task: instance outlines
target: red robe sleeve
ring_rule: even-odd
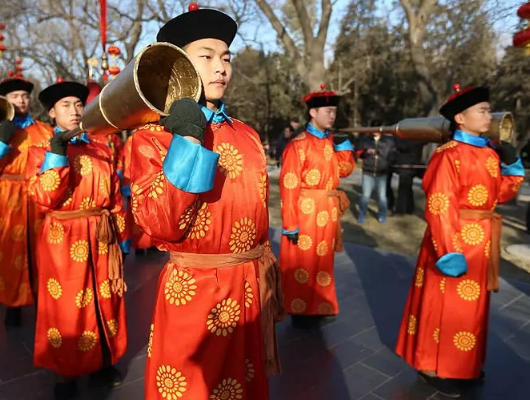
[[[298,202],[300,194],[302,178],[302,162],[299,156],[299,152],[300,142],[291,142],[286,147],[283,153],[282,160],[282,166],[279,183],[280,184],[281,210],[283,225],[282,233],[286,234],[291,233],[296,233],[299,231],[298,210]]]
[[[124,208],[124,204],[120,189],[120,180],[116,171],[113,171],[111,179],[112,190],[111,199],[111,209],[110,211],[114,218],[118,232],[118,243],[120,243],[124,252],[128,253],[130,249],[130,240],[127,227],[127,221],[126,212]]]
[[[335,151],[338,161],[340,178],[344,178],[350,175],[354,171],[355,165],[353,154],[355,152],[348,150],[342,151]]]

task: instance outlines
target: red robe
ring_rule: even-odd
[[[25,180],[26,169],[28,161],[28,148],[33,145],[44,140],[49,140],[52,136],[52,128],[44,123],[37,121],[24,129],[18,129],[10,143],[11,150],[0,160],[0,297],[0,303],[10,307],[18,307],[33,304],[33,296],[30,285],[30,267],[34,278],[36,273],[32,256],[35,252],[36,238],[42,223],[43,215],[39,213],[34,203],[29,200],[27,194],[28,184]],[[34,289],[37,280],[33,279]]]
[[[127,347],[127,332],[124,297],[111,291],[108,265],[109,247],[96,239],[97,225],[102,217],[94,216],[71,219],[59,219],[47,214],[38,239],[37,264],[39,275],[39,292],[35,341],[34,364],[39,367],[50,369],[64,376],[75,377],[97,371],[103,366],[101,342],[105,341],[110,351],[113,365],[123,356]],[[68,145],[68,165],[50,168],[41,173],[41,168],[50,145],[46,142],[30,149],[30,163],[28,167],[29,193],[42,212],[86,210],[99,207],[109,210],[114,220],[119,243],[127,242],[125,213],[119,187],[119,179],[111,163],[111,151],[105,143],[90,138],[90,143],[82,142]],[[98,327],[98,316],[104,331],[103,337]]]
[[[178,136],[174,136],[159,125],[150,124],[138,130],[133,136],[131,175],[132,210],[138,225],[166,250],[197,254],[241,254],[268,242],[268,180],[265,155],[258,134],[240,121],[209,124],[206,130],[204,148]],[[168,262],[161,273],[149,342],[145,384],[145,400],[176,399],[181,397],[188,400],[223,399],[240,399],[265,400],[269,398],[260,320],[257,261],[249,261],[231,268],[190,268]]]
[[[423,180],[423,186],[427,200],[425,216],[428,225],[425,233],[401,326],[396,352],[415,369],[435,371],[442,378],[471,379],[479,377],[485,359],[488,328],[490,294],[487,290],[487,275],[491,246],[491,220],[461,218],[459,210],[493,210],[497,204],[507,202],[515,196],[524,178],[510,167],[501,169],[498,155],[491,147],[478,147],[461,141],[453,140],[435,150]],[[436,265],[454,265],[464,260],[467,265],[467,273],[459,278],[444,275]],[[524,172],[521,163],[519,170]]]
[[[282,280],[285,296],[285,308],[288,313],[300,315],[336,315],[339,311],[335,288],[335,282],[333,273],[335,241],[339,216],[338,198],[334,196],[322,195],[322,191],[335,191],[341,178],[349,175],[354,171],[353,148],[350,144],[351,150],[335,151],[332,137],[319,138],[305,130],[290,142],[284,151],[282,158],[282,168],[280,178],[280,188],[283,231],[288,232],[298,231],[299,240],[297,245],[293,245],[284,234],[281,243],[280,266],[282,270]]]

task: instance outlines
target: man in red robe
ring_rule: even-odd
[[[188,98],[174,102],[167,117],[159,124],[148,124],[133,134],[131,173],[132,212],[138,225],[157,242],[158,247],[170,251],[170,259],[161,273],[147,353],[148,357],[145,381],[145,399],[150,400],[186,398],[190,400],[221,399],[269,400],[267,375],[279,373],[279,364],[276,352],[274,324],[281,316],[282,299],[279,289],[279,270],[269,245],[268,194],[268,179],[265,154],[258,134],[247,125],[229,116],[222,99],[232,75],[230,46],[238,27],[232,18],[218,10],[200,9],[194,3],[187,12],[167,22],[158,33],[157,41],[171,43],[185,50],[203,82],[204,97],[199,104]]]
[[[30,95],[33,89],[33,84],[21,78],[11,77],[0,82],[0,95],[5,96],[15,109],[15,117],[12,122],[7,120],[0,123],[0,283],[0,304],[7,306],[5,321],[6,327],[20,326],[21,320],[21,307],[32,304],[35,300],[31,289],[36,287],[34,260],[36,237],[42,223],[42,216],[27,195],[28,185],[25,178],[29,146],[52,137],[52,128],[44,123],[34,120],[29,113]]]
[[[455,129],[452,140],[438,148],[433,155],[423,179],[423,186],[427,200],[425,216],[428,225],[425,233],[401,326],[396,351],[406,362],[419,371],[421,377],[441,393],[453,398],[460,397],[460,391],[450,379],[483,379],[482,367],[485,362],[488,327],[490,292],[498,290],[501,217],[493,211],[498,204],[506,202],[515,197],[524,177],[524,168],[512,145],[507,143],[492,144],[484,135],[490,129],[491,119],[488,89],[483,87],[462,89],[455,84],[455,92],[440,109],[440,113],[449,120]]]
[[[345,194],[337,189],[340,179],[351,174],[354,170],[353,147],[350,141],[344,137],[333,137],[329,131],[335,122],[337,106],[340,98],[335,92],[324,91],[322,86],[323,91],[309,94],[305,98],[310,119],[304,132],[295,137],[287,146],[283,154],[283,162],[280,177],[280,188],[283,222],[280,263],[285,297],[285,309],[294,316],[335,316],[339,311],[336,295],[333,270],[335,250],[342,250],[341,230],[339,219],[350,204]]]
[[[35,366],[55,371],[59,379],[55,387],[55,399],[62,400],[72,399],[76,391],[75,378],[90,373],[92,383],[109,387],[121,384],[121,375],[113,366],[123,355],[127,347],[127,333],[124,296],[123,254],[129,252],[125,216],[118,177],[111,162],[111,151],[107,144],[84,133],[68,141],[64,137],[66,132],[78,127],[88,93],[86,86],[73,82],[59,82],[42,91],[38,97],[56,123],[54,138],[31,148],[28,170],[29,193],[46,217],[38,239],[37,254],[37,266],[39,274],[39,290],[34,359]]]

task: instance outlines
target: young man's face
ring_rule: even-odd
[[[313,124],[320,129],[327,130],[332,128],[336,118],[337,107],[326,107],[312,108],[309,112],[312,119]]]
[[[467,109],[461,113],[455,116],[455,122],[459,125],[461,130],[469,133],[478,135],[487,133],[491,125],[492,115],[491,116],[490,104],[487,102],[481,102]]]
[[[208,102],[215,102],[222,99],[232,76],[231,55],[226,43],[217,39],[201,39],[188,44],[184,49],[190,58],[193,64],[199,73],[204,87],[205,97]]]
[[[81,116],[85,107],[79,98],[71,96],[60,99],[49,112],[50,117],[55,119],[56,123],[60,130],[65,131],[69,131],[78,128],[81,120]]]
[[[29,108],[30,96],[28,92],[24,90],[12,91],[14,92],[7,93],[6,97],[9,102],[15,107],[15,112],[17,116],[25,116],[29,112]]]

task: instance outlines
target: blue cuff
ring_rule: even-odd
[[[0,142],[0,159],[4,158],[11,150],[13,148],[11,147],[7,144],[3,143],[5,142]]]
[[[467,272],[467,263],[465,257],[462,253],[448,253],[441,257],[436,263],[436,267],[445,275],[452,277],[459,277]]]
[[[50,169],[61,167],[65,167],[69,165],[68,158],[66,155],[61,155],[49,152],[46,152],[45,158],[43,163],[41,167],[40,173],[42,173]]]
[[[520,157],[518,157],[517,161],[512,164],[508,165],[507,165],[501,162],[501,175],[506,176],[525,176],[525,172],[524,167],[522,161]]]
[[[294,234],[299,233],[299,228],[298,228],[293,231],[287,231],[283,229],[282,230],[282,234],[285,235],[290,235]]]
[[[120,190],[123,197],[129,197],[131,196],[131,192],[130,185],[124,185],[120,187]]]
[[[220,156],[198,144],[192,142],[180,136],[175,135],[171,143],[167,154],[163,164],[163,171],[168,180],[171,184],[179,189],[189,193],[202,193],[207,192],[213,188],[217,165]]]
[[[129,239],[120,243],[120,247],[123,253],[125,254],[129,254],[130,252],[132,240],[133,239]]]
[[[118,176],[121,181],[123,178],[123,174],[122,170],[118,170],[120,169],[116,170]]]
[[[336,152],[343,151],[354,151],[354,148],[350,140],[345,140],[345,141],[339,144],[338,145],[334,144],[334,148]]]

